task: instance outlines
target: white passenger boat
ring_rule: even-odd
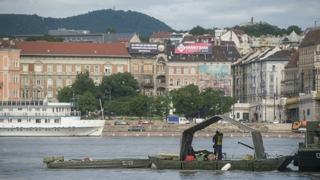
[[[44,101],[42,102],[35,101],[29,102],[22,102],[12,101],[0,102],[0,136],[28,136],[26,137],[39,136],[41,137],[46,136],[101,136],[102,132],[105,122],[105,120],[81,120],[81,113],[78,111],[72,110],[74,107],[74,103],[52,103]]]

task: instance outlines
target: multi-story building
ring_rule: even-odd
[[[320,114],[319,110],[320,106],[319,82],[320,56],[320,29],[309,30],[299,47],[299,57],[297,61],[297,67],[290,73],[291,69],[286,69],[286,73],[288,73],[288,77],[286,77],[286,89],[285,94],[294,94],[288,97],[286,103],[287,119],[294,121],[300,121],[302,120],[313,121],[320,118]],[[291,90],[294,89],[294,93],[290,93]]]
[[[20,49],[15,45],[13,41],[6,40],[8,39],[2,40],[0,38],[0,101],[16,101],[20,99]]]
[[[34,100],[34,101],[42,99],[47,95],[48,101],[57,101],[56,96],[59,90],[66,86],[71,86],[76,77],[77,73],[89,71],[91,77],[97,85],[100,83],[104,75],[110,75],[114,73],[129,71],[130,56],[124,44],[98,43],[82,43],[60,42],[30,42],[16,41],[15,43],[18,48],[21,49],[20,58],[20,64],[21,68],[20,81],[21,96],[22,100]]]
[[[284,79],[283,71],[288,62],[292,52],[288,50],[281,50],[277,46],[276,48],[270,49],[262,53],[258,51],[257,52],[253,52],[244,57],[241,61],[236,62],[232,67],[232,74],[234,83],[233,92],[235,98],[239,99],[240,104],[237,104],[238,113],[237,117],[241,118],[254,119],[255,121],[270,120],[280,120],[280,114],[282,114],[280,106],[275,106],[280,104],[280,99],[281,83]],[[241,103],[246,103],[241,110]]]
[[[162,43],[167,44],[168,40],[170,39],[169,36],[173,33],[171,32],[157,32],[153,34],[152,35],[149,39],[149,42],[152,43]]]

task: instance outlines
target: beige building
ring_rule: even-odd
[[[34,100],[32,101],[42,100],[47,95],[48,101],[57,101],[56,96],[59,90],[66,86],[71,86],[76,77],[77,73],[89,71],[91,77],[97,85],[100,83],[104,75],[110,75],[114,73],[129,71],[129,64],[130,56],[124,44],[83,43],[59,42],[30,42],[16,41],[16,46],[21,49],[20,60],[21,71],[20,78],[21,100]]]

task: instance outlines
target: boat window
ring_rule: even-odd
[[[28,118],[27,122],[31,122],[30,118],[29,120]]]
[[[40,111],[40,108],[35,108],[36,111]]]
[[[50,123],[50,119],[45,119],[45,123]]]
[[[36,119],[36,123],[41,123],[41,119]]]
[[[2,119],[0,119],[0,123],[3,123],[5,121]]]
[[[46,108],[43,108],[42,111],[46,111]]]
[[[55,119],[54,122],[55,123],[59,123],[60,120],[59,119]]]
[[[52,112],[54,112],[54,108],[52,108]]]
[[[8,119],[8,122],[12,122],[12,119]]]
[[[21,119],[18,119],[18,122],[21,123]]]
[[[18,108],[19,111],[23,110],[21,109],[23,108]]]

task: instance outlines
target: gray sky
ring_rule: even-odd
[[[320,0],[162,0],[158,1],[152,0],[0,0],[0,14],[25,14],[27,15],[36,14],[43,17],[62,18],[85,14],[91,11],[106,9],[112,9],[128,11],[129,10],[143,13],[153,17],[165,23],[175,30],[189,30],[198,25],[207,28],[217,27],[219,28],[230,27],[245,22],[249,22],[253,16],[255,22],[263,21],[281,28],[286,28],[291,25],[297,25],[303,30],[307,27],[313,27],[315,19],[320,26]]]

